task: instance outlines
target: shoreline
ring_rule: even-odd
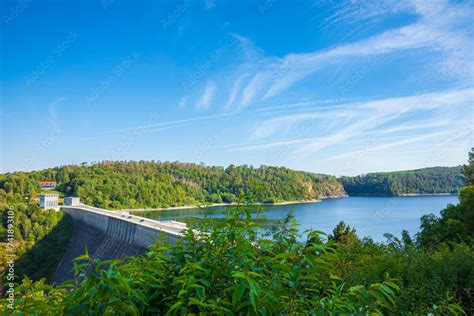
[[[185,209],[191,209],[204,208],[224,206],[230,206],[237,205],[236,201],[231,203],[215,203],[207,205],[195,205],[177,206],[161,208],[137,209],[131,209],[113,210],[110,211],[114,212],[129,212],[133,213],[137,212],[158,211],[176,210]],[[348,197],[348,195],[344,195],[342,196],[333,196],[325,197],[320,199],[306,200],[298,200],[281,202],[273,203],[254,203],[254,205],[272,206],[285,205],[299,204],[316,203],[322,202],[324,200],[342,198]]]
[[[384,194],[376,195],[353,195],[349,197],[411,197],[430,196],[458,196],[458,194],[444,193],[404,193],[406,194],[394,195],[382,195]]]
[[[445,193],[428,193],[424,194],[420,193],[408,193],[406,194],[402,194],[398,196],[403,197],[421,196],[457,196],[457,194]]]
[[[112,212],[128,212],[133,213],[137,212],[160,211],[179,210],[190,209],[207,208],[225,206],[232,206],[237,205],[236,201],[231,203],[214,203],[207,205],[189,205],[168,207],[156,208],[143,208],[131,209],[113,210],[109,210]],[[286,205],[301,204],[318,203],[326,200],[344,198],[350,197],[352,196],[346,195],[339,196],[330,196],[318,199],[308,200],[297,200],[281,202],[273,203],[254,203],[253,205],[271,206]],[[412,193],[414,194],[390,195],[353,195],[352,197],[408,197],[431,196],[458,196],[455,194],[446,193],[426,194],[418,194]]]

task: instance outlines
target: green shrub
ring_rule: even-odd
[[[471,314],[474,309],[472,301],[474,285],[474,252],[466,244],[456,244],[452,249],[446,245],[433,252],[427,252],[409,245],[402,244],[400,248],[392,244],[387,245],[374,243],[369,240],[365,240],[355,244],[343,244],[337,245],[338,255],[337,267],[344,281],[349,284],[369,284],[381,278],[388,273],[395,280],[401,289],[395,300],[395,307],[391,310],[394,315],[412,312],[423,314],[430,313],[437,313],[441,310],[456,309],[460,307]]]

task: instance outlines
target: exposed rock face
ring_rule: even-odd
[[[340,182],[335,179],[330,179],[325,181],[317,183],[317,186],[313,186],[313,189],[316,195],[323,199],[325,198],[329,198],[342,197],[347,196],[347,194],[343,186]]]
[[[324,199],[329,198],[342,197],[347,195],[341,183],[337,181],[335,181],[324,179],[326,180],[315,183],[309,182],[302,183],[305,188],[306,188],[308,196],[313,199],[318,198]]]

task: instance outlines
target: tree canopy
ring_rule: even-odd
[[[457,194],[463,185],[464,178],[462,174],[463,167],[437,167],[414,170],[393,172],[371,173],[364,175],[353,177],[340,177],[339,180],[343,185],[347,193],[351,196],[355,196],[359,195],[366,196],[376,195],[395,196],[414,194]]]
[[[40,191],[39,180],[53,180],[58,182],[58,191],[67,196],[78,196],[87,204],[109,209],[132,208],[153,208],[211,203],[225,203],[236,202],[239,196],[253,194],[256,202],[270,203],[288,201],[317,199],[332,196],[340,196],[345,194],[343,187],[335,177],[293,170],[282,167],[263,166],[256,168],[247,165],[239,166],[231,165],[227,168],[213,166],[209,167],[190,163],[142,161],[132,162],[103,162],[90,165],[66,166],[31,172],[19,172],[0,175],[0,196],[8,195],[29,196],[32,200]]]

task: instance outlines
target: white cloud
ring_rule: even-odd
[[[212,99],[213,99],[216,88],[216,84],[212,81],[208,81],[201,97],[196,104],[196,108],[200,110],[206,109],[210,106]]]
[[[407,137],[393,142],[385,143],[380,145],[374,146],[370,146],[364,149],[345,153],[336,156],[332,156],[327,160],[334,160],[345,159],[351,157],[356,157],[367,154],[368,152],[372,152],[394,147],[397,147],[409,144],[427,140],[428,139],[435,138],[443,136],[450,134],[450,131],[443,131],[441,132],[436,132],[425,135],[414,137]]]
[[[449,120],[443,119],[439,119],[441,120],[435,120],[428,122],[424,123],[412,124],[403,124],[390,128],[385,129],[381,131],[380,132],[384,134],[388,134],[397,132],[408,131],[418,130],[425,129],[430,129],[436,127],[443,127],[449,126],[451,122]]]
[[[285,146],[291,146],[300,144],[304,143],[307,139],[291,139],[287,140],[282,140],[252,144],[246,144],[238,146],[232,146],[232,145],[224,147],[225,148],[229,149],[229,151],[249,151],[264,150]]]
[[[251,136],[251,139],[257,139],[267,137],[275,134],[278,130],[291,128],[293,124],[308,120],[327,119],[341,123],[343,118],[364,118],[372,116],[375,120],[370,120],[379,125],[385,123],[384,119],[392,117],[395,118],[402,114],[417,111],[424,111],[442,108],[449,109],[474,102],[474,89],[471,88],[467,89],[462,89],[416,95],[405,97],[391,98],[361,102],[354,102],[342,104],[332,107],[327,107],[317,108],[316,111],[280,116],[272,118],[257,124],[254,131]]]
[[[408,50],[423,49],[427,57],[426,66],[429,84],[450,80],[458,85],[469,86],[472,82],[472,74],[474,70],[472,60],[472,48],[474,44],[470,22],[473,12],[472,4],[450,4],[445,1],[403,1],[387,0],[379,5],[375,5],[371,2],[355,1],[336,12],[338,19],[357,21],[361,19],[370,19],[383,17],[403,11],[418,15],[418,19],[413,23],[389,30],[377,35],[351,43],[341,44],[329,49],[305,53],[290,53],[281,57],[261,56],[261,53],[247,54],[245,63],[254,65],[246,69],[244,73],[239,65],[235,70],[239,75],[225,75],[230,78],[241,78],[242,74],[248,75],[250,79],[243,85],[237,79],[232,89],[232,104],[236,104],[238,109],[243,109],[253,104],[273,98],[303,79],[327,67],[359,58],[361,62],[383,62],[387,55]],[[253,52],[257,51],[254,44],[246,38],[238,37],[244,50]],[[241,100],[236,100],[239,95]],[[230,106],[228,101],[225,106]],[[240,91],[235,90],[238,86]]]
[[[323,107],[300,113],[276,116],[265,120],[261,120],[255,125],[254,130],[250,136],[250,144],[237,145],[234,149],[243,151],[264,150],[277,147],[299,145],[292,151],[299,156],[310,155],[330,146],[339,145],[350,140],[365,140],[373,138],[382,141],[381,135],[394,134],[409,130],[420,133],[422,129],[444,126],[454,126],[461,118],[463,111],[457,111],[458,108],[472,107],[474,100],[474,88],[453,90],[404,97],[340,104],[333,107]],[[315,121],[310,129],[301,131],[301,123]],[[287,139],[272,139],[263,143],[262,139],[268,139],[281,134],[285,135]],[[394,139],[401,139],[407,135],[399,135]],[[258,139],[261,143],[251,143]],[[409,119],[412,124],[405,124]],[[315,132],[318,136],[314,136]]]
[[[48,104],[48,113],[49,111],[51,121],[56,123],[58,118],[57,111],[57,106],[66,101],[68,99],[64,97],[60,97]]]
[[[183,119],[173,120],[160,122],[158,123],[146,124],[146,127],[149,128],[160,126],[168,126],[172,125],[174,126],[178,126],[182,124],[187,124],[205,120],[221,119],[222,118],[236,115],[238,113],[232,112],[234,113],[226,113],[210,115],[194,117]],[[110,130],[98,133],[96,135],[110,134],[134,131],[138,129],[142,129],[145,125],[136,125],[138,126],[133,126]]]
[[[352,23],[356,24],[367,20],[378,20],[394,14],[412,9],[412,6],[409,1],[397,0],[380,0],[375,2],[363,0],[357,0],[353,1],[348,1],[340,2],[338,6],[336,2],[328,1],[317,1],[315,5],[319,11],[323,10],[325,5],[329,5],[334,8],[327,8],[334,12],[322,21],[325,28],[332,27],[338,23],[344,23],[348,24]]]
[[[313,139],[297,149],[295,153],[306,156],[326,148],[330,146],[335,145],[352,138],[359,136],[363,132],[383,124],[398,116],[395,114],[390,116],[386,116],[379,114],[374,116],[364,119],[357,121],[334,132],[327,136],[322,137]]]
[[[233,104],[236,98],[240,91],[240,89],[244,79],[247,77],[247,74],[242,74],[244,75],[240,75],[234,83],[228,99],[225,106],[224,107],[225,110],[228,110]]]
[[[261,95],[267,88],[268,81],[271,79],[271,73],[267,72],[262,72],[264,73],[259,73],[253,76],[248,85],[244,89],[242,93],[242,99],[240,103],[240,109],[246,108],[260,99],[261,99],[262,95]]]
[[[449,22],[456,18],[458,14],[454,14],[443,17],[439,17],[435,20],[436,24],[427,19],[423,19],[419,22],[397,29],[388,31],[380,35],[354,43],[344,45],[325,51],[306,54],[292,54],[288,55],[278,62],[275,67],[280,70],[281,75],[276,75],[276,78],[270,83],[267,92],[263,95],[262,100],[273,97],[298,81],[319,70],[340,61],[344,58],[357,57],[362,57],[372,55],[377,55],[381,56],[401,50],[423,48],[428,48],[434,51],[437,50],[445,55],[444,62],[449,64],[449,58],[453,56],[459,61],[459,57],[465,56],[460,61],[468,59],[469,52],[465,45],[473,42],[469,38],[457,32],[451,32],[449,28]],[[265,76],[261,72],[259,76]],[[268,70],[263,72],[268,74]]]
[[[181,108],[185,108],[187,104],[188,98],[189,97],[185,96],[181,98],[178,103],[178,107]]]

